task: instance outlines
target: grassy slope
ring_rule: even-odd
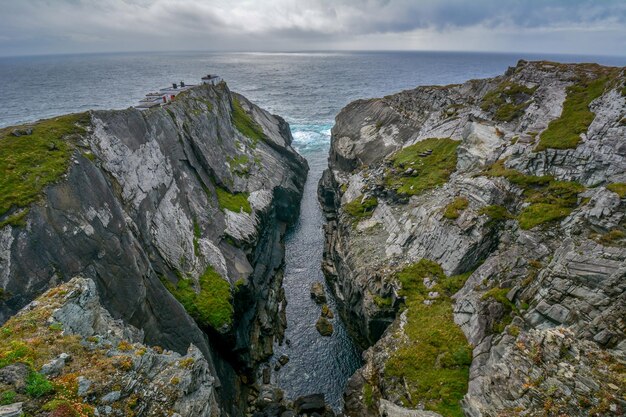
[[[401,345],[397,351],[392,354],[385,367],[385,378],[404,379],[412,400],[405,399],[405,404],[409,407],[424,403],[425,408],[438,412],[446,416],[462,417],[463,413],[459,402],[467,391],[472,349],[461,330],[453,321],[452,302],[450,297],[462,287],[469,274],[447,278],[440,266],[431,261],[424,259],[398,272],[397,277],[402,285],[402,291],[408,311],[405,332],[409,340]],[[423,303],[428,298],[428,292],[438,291],[440,295],[430,306]],[[437,281],[436,285],[429,289],[425,287],[423,281],[426,277]]]
[[[64,116],[41,121],[33,125],[33,134],[16,137],[10,133],[13,128],[7,128],[0,131],[0,218],[12,209],[26,207],[38,198],[44,187],[59,180],[67,170],[70,158],[75,145],[71,139],[71,135],[84,133],[84,129],[78,125],[88,123],[89,114],[84,113]]]
[[[413,169],[414,173],[410,176],[399,174],[387,176],[386,180],[389,186],[397,189],[398,193],[406,195],[416,195],[445,183],[455,169],[457,161],[456,150],[460,142],[447,138],[429,138],[407,147],[397,152],[393,157],[392,162],[395,168],[399,170]],[[423,157],[418,155],[429,150],[433,151],[431,155]]]

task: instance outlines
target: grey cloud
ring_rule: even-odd
[[[34,53],[115,50],[203,48],[203,39],[214,38],[216,47],[243,50],[269,45],[286,49],[330,48],[337,44],[347,43],[358,46],[358,38],[365,37],[403,36],[413,33],[437,34],[442,38],[467,31],[484,33],[486,46],[490,45],[489,34],[497,33],[507,38],[508,33],[533,40],[538,32],[545,36],[552,31],[582,32],[595,31],[597,40],[605,45],[626,44],[626,0],[325,0],[0,0],[0,56],[29,50]],[[571,43],[570,49],[575,47],[575,39],[569,40],[554,36],[562,44]],[[610,46],[614,54],[625,54],[619,47]]]

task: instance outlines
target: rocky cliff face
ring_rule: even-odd
[[[282,239],[286,226],[296,218],[307,169],[306,162],[292,149],[288,123],[233,93],[223,83],[216,86],[199,86],[182,94],[168,106],[142,112],[138,110],[102,111],[45,121],[32,126],[4,129],[0,141],[4,152],[2,190],[11,190],[2,197],[0,219],[0,322],[4,322],[41,293],[77,275],[93,281],[101,303],[111,316],[142,332],[142,343],[186,354],[191,344],[206,358],[209,377],[214,379],[206,389],[220,388],[210,397],[219,399],[224,411],[237,415],[241,406],[241,381],[249,381],[256,363],[271,354],[273,339],[281,336],[284,323],[281,286],[283,254]]]
[[[626,249],[626,69],[522,61],[503,76],[442,87],[423,87],[379,99],[353,102],[339,114],[332,132],[330,166],[320,182],[319,195],[327,216],[324,271],[356,336],[369,348],[365,353],[366,365],[351,379],[346,394],[347,416],[506,415],[623,415],[626,409],[624,400]]]

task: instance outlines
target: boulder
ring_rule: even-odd
[[[306,413],[320,412],[324,412],[326,407],[324,394],[312,394],[297,398],[294,402],[294,406],[299,414]]]
[[[315,281],[311,286],[310,292],[311,296],[315,301],[317,304],[321,304],[326,303],[327,299],[324,288],[322,283],[318,281]]]
[[[323,336],[331,336],[334,330],[332,324],[328,319],[324,317],[320,317],[317,322],[316,324],[316,328],[319,333]]]

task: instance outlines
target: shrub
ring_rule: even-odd
[[[53,392],[54,388],[53,384],[42,375],[35,371],[31,371],[28,376],[26,382],[26,386],[25,390],[28,395],[34,398],[38,398]]]

